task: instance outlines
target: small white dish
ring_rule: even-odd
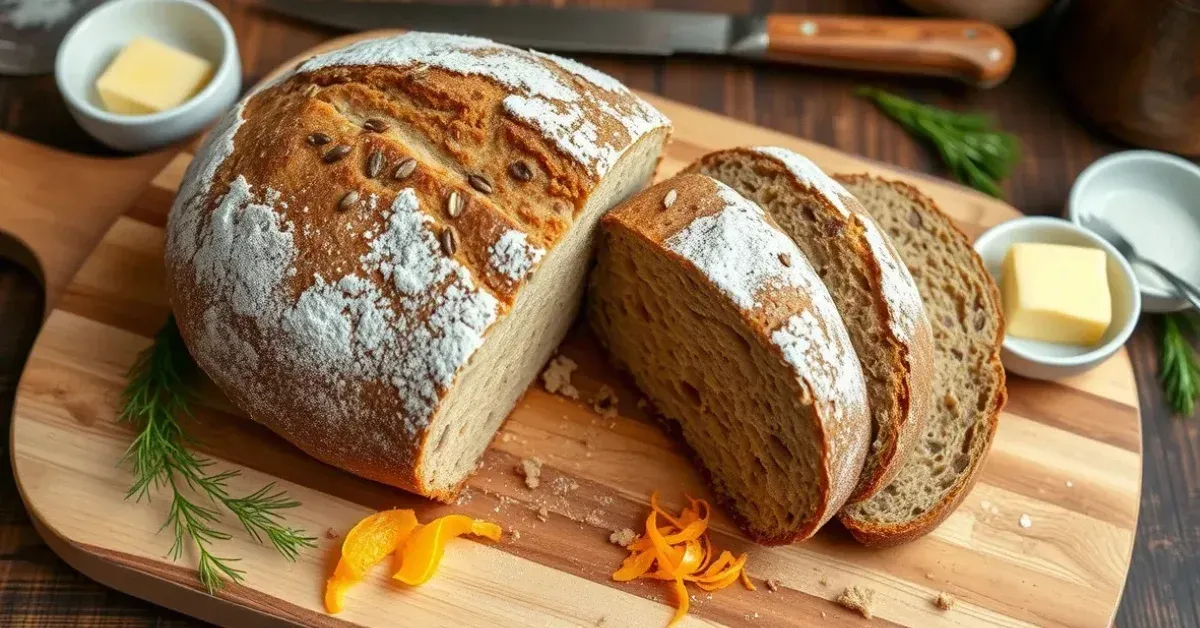
[[[56,82],[74,119],[91,135],[108,146],[123,151],[143,151],[173,143],[203,130],[235,102],[241,90],[241,65],[234,33],[228,21],[217,9],[200,0],[114,0],[98,7],[79,20],[66,36],[59,49],[55,67]],[[208,60],[214,65],[214,76],[201,91],[182,105],[162,112],[144,115],[125,115],[110,113],[102,106],[95,88],[96,80],[125,44],[137,35],[145,35]]]
[[[1002,361],[1008,371],[1030,378],[1046,380],[1061,379],[1090,370],[1111,356],[1127,341],[1135,326],[1141,311],[1141,297],[1131,265],[1107,242],[1093,233],[1062,219],[1046,217],[1025,217],[1002,223],[981,235],[974,244],[988,271],[999,284],[1004,260],[1009,249],[1014,243],[1035,242],[1073,245],[1102,249],[1108,257],[1108,279],[1112,302],[1112,323],[1098,344],[1091,347],[1076,346],[1025,339],[1006,335],[1002,347]]]
[[[1200,167],[1182,158],[1155,151],[1135,150],[1111,154],[1094,162],[1078,176],[1070,193],[1067,209],[1068,218],[1077,225],[1087,227],[1089,218],[1100,218],[1107,222],[1133,245],[1139,254],[1160,264],[1194,285],[1200,286]],[[1187,302],[1176,296],[1172,286],[1150,269],[1135,264],[1134,271],[1139,284],[1145,310],[1151,312],[1177,311],[1190,306]]]

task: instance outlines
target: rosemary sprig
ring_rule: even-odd
[[[251,538],[260,543],[266,538],[286,559],[294,561],[301,547],[315,547],[315,538],[306,536],[303,531],[283,526],[281,511],[299,506],[299,502],[289,498],[272,483],[244,497],[231,497],[227,482],[241,473],[235,470],[212,472],[213,460],[196,456],[187,446],[195,444],[182,428],[178,417],[191,416],[187,396],[187,378],[194,367],[174,320],[170,318],[156,335],[153,345],[140,354],[131,369],[123,397],[124,405],[118,420],[134,426],[139,432],[121,460],[132,465],[134,480],[125,497],[150,500],[153,491],[166,488],[172,492],[171,508],[162,529],[171,529],[175,539],[168,553],[174,561],[180,559],[188,545],[194,546],[198,555],[198,578],[210,594],[221,588],[227,580],[241,582],[244,572],[229,565],[240,559],[220,557],[211,552],[213,543],[232,539],[231,534],[218,529],[222,506],[236,517]],[[207,498],[211,505],[193,501],[188,494],[199,494]]]
[[[875,88],[862,87],[856,90],[856,94],[872,102],[886,114],[901,124],[911,133],[931,143],[954,178],[961,182],[997,198],[1003,198],[1003,193],[998,182],[1008,177],[1019,156],[1019,142],[1015,136],[995,129],[991,117],[978,113],[958,113],[915,102]]]
[[[1200,366],[1197,359],[1196,351],[1189,340],[1188,335],[1197,333],[1197,322],[1184,314],[1170,313],[1163,316],[1161,351],[1160,379],[1169,405],[1176,414],[1189,417],[1194,414],[1197,402],[1200,401]]]

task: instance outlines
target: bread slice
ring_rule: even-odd
[[[933,404],[926,430],[894,480],[875,497],[844,509],[839,518],[857,539],[869,545],[886,546],[909,541],[931,531],[955,509],[974,484],[995,433],[999,416],[1006,400],[1005,375],[999,356],[1004,330],[998,290],[968,240],[929,199],[907,184],[858,175],[836,177],[884,228],[916,280],[934,328]]]
[[[660,413],[674,422],[747,535],[762,544],[777,545],[807,538],[841,508],[856,484],[870,436],[864,381],[856,354],[828,292],[800,250],[760,208],[721,183],[700,175],[681,175],[653,187],[603,217],[597,263],[590,280],[587,307],[590,324],[616,364],[629,372]]]
[[[250,95],[218,124],[189,167],[168,221],[167,290],[182,334],[197,362],[241,410],[322,462],[436,499],[450,500],[472,471],[501,423],[561,340],[581,305],[597,223],[602,213],[649,183],[670,129],[667,119],[612,78],[569,60],[469,37],[412,32],[363,42],[308,59],[291,72]]]
[[[846,324],[864,370],[874,433],[866,462],[851,503],[869,498],[890,482],[920,436],[928,411],[932,373],[932,333],[915,284],[884,234],[853,197],[806,158],[786,149],[767,147],[718,151],[702,158],[687,169],[717,178],[764,208],[803,251],[824,280]]]

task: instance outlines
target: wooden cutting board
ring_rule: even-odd
[[[209,385],[188,428],[222,469],[242,469],[232,488],[239,494],[273,481],[304,503],[287,518],[319,539],[294,565],[225,524],[235,538],[216,547],[217,555],[241,557],[246,581],[210,597],[197,586],[192,555],[175,564],[165,556],[172,538],[158,531],[170,506],[165,498],[139,503],[124,500],[131,472],[117,463],[133,435],[115,420],[125,372],[169,313],[163,291],[163,230],[171,201],[190,156],[180,153],[138,194],[133,190],[171,156],[165,153],[119,162],[72,157],[0,135],[0,190],[16,207],[0,214],[0,227],[33,249],[47,281],[49,314],[18,388],[11,439],[14,471],[27,508],[47,542],[72,566],[107,585],[222,625],[550,625],[664,626],[672,614],[673,598],[662,582],[613,583],[608,577],[626,554],[607,540],[611,531],[644,522],[649,494],[658,489],[673,507],[687,494],[710,496],[682,450],[636,407],[637,393],[606,365],[586,331],[578,324],[561,349],[581,365],[574,380],[586,400],[604,383],[618,390],[620,417],[603,419],[587,406],[532,387],[520,401],[456,506],[439,505],[322,465],[240,415]],[[955,514],[929,536],[887,551],[862,548],[840,529],[826,529],[805,544],[767,549],[748,543],[722,514],[714,522],[716,546],[750,553],[748,571],[755,579],[778,578],[783,588],[750,592],[736,586],[710,595],[695,592],[689,625],[863,625],[867,621],[830,601],[850,585],[876,590],[874,625],[939,626],[985,625],[1108,626],[1117,608],[1132,551],[1140,494],[1141,440],[1134,375],[1124,350],[1090,374],[1054,384],[1012,377],[1009,401],[980,481]],[[322,609],[321,588],[336,561],[341,534],[373,510],[414,507],[422,520],[454,511],[499,522],[507,532],[501,543],[454,542],[434,580],[417,589],[390,585],[384,567],[350,593],[346,612],[331,618]],[[1019,213],[979,193],[647,95],[675,123],[677,132],[659,171],[664,178],[707,151],[739,145],[770,144],[797,149],[831,172],[868,172],[909,181],[927,192],[972,236]],[[513,467],[532,455],[545,461],[541,488],[529,490]],[[942,590],[958,598],[954,609],[943,613],[930,602]],[[9,162],[27,164],[14,175]]]

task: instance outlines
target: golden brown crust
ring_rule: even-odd
[[[605,234],[618,231],[646,242],[675,263],[696,273],[705,284],[714,284],[693,262],[671,248],[666,242],[700,218],[714,215],[726,209],[728,202],[716,192],[724,185],[706,176],[694,174],[682,174],[653,186],[607,214],[601,222]],[[785,545],[808,538],[839,510],[856,485],[870,435],[870,419],[864,397],[857,400],[839,399],[834,402],[846,410],[844,417],[839,419],[816,413],[820,420],[817,431],[824,435],[818,444],[821,454],[821,508],[806,519],[797,522],[793,530],[775,535],[764,535],[754,530],[745,516],[734,507],[730,498],[718,491],[718,498],[735,521],[755,542],[764,545]],[[787,362],[783,349],[771,336],[798,314],[808,311],[820,317],[827,312],[833,319],[822,319],[823,327],[837,327],[851,353],[842,322],[830,302],[826,311],[814,307],[813,296],[796,286],[782,285],[767,288],[759,297],[761,305],[749,308],[737,306],[731,299],[732,308],[761,347],[778,357],[781,365],[792,371],[811,398],[820,398],[809,373],[801,372]],[[765,213],[760,216],[763,223],[779,233],[792,251],[786,264],[809,267],[802,254],[782,233],[778,225]],[[703,466],[693,450],[693,459],[715,489],[712,472]],[[610,360],[624,371],[635,371],[610,352]],[[813,281],[819,285],[817,275],[809,269]],[[678,435],[680,430],[676,427],[669,430]],[[605,336],[602,332],[599,337],[603,345]],[[674,199],[668,206],[667,197]]]
[[[319,57],[248,97],[215,131],[189,170],[169,223],[168,293],[185,340],[197,361],[239,408],[316,458],[365,477],[444,500],[455,492],[426,486],[419,472],[441,401],[494,322],[504,316],[543,255],[560,242],[621,152],[649,133],[666,134],[666,120],[630,92],[567,62],[467,38],[408,34],[387,40],[373,55],[401,61],[359,64]],[[595,130],[594,161],[581,149],[570,153],[563,137],[516,114],[511,99],[568,112]],[[453,71],[490,56],[509,62],[503,70]],[[396,172],[409,158],[416,170]],[[452,211],[452,194],[462,201]]]
[[[710,153],[687,167],[684,172],[700,172],[731,160],[752,163],[756,169],[768,169],[777,174],[788,177],[795,186],[813,191],[824,208],[827,220],[840,226],[836,234],[845,250],[851,251],[871,272],[873,281],[871,292],[879,321],[889,321],[897,316],[885,296],[883,263],[889,263],[904,267],[900,257],[870,215],[850,194],[835,184],[827,186],[813,179],[819,177],[829,180],[822,172],[807,173],[787,160],[790,151],[779,149],[739,147]],[[882,448],[874,452],[875,464],[872,475],[862,475],[849,503],[866,500],[885,487],[895,476],[922,434],[929,411],[933,370],[931,329],[911,278],[900,278],[908,283],[915,301],[911,314],[915,321],[911,337],[906,341],[890,330],[884,331],[890,346],[905,367],[894,371],[892,387],[899,412],[888,414],[894,439],[882,441]],[[870,244],[866,229],[874,229],[882,241],[883,250]],[[806,161],[800,154],[790,154]],[[890,260],[881,259],[890,255]]]
[[[981,413],[984,430],[971,429],[967,442],[982,443],[971,448],[974,453],[967,468],[948,491],[939,505],[915,519],[899,524],[881,524],[852,518],[844,514],[838,516],[841,522],[859,542],[872,547],[890,547],[914,540],[936,528],[954,511],[974,486],[996,432],[1000,415],[1007,401],[1006,374],[1001,362],[1000,349],[1005,334],[998,287],[971,246],[970,239],[936,205],[931,199],[907,183],[879,178],[866,174],[838,174],[834,178],[843,183],[873,182],[886,185],[909,199],[920,208],[926,218],[942,223],[965,251],[969,251],[974,262],[973,273],[990,288],[992,317],[1000,322],[992,344],[993,350],[988,362],[998,383],[997,390],[989,408]]]

